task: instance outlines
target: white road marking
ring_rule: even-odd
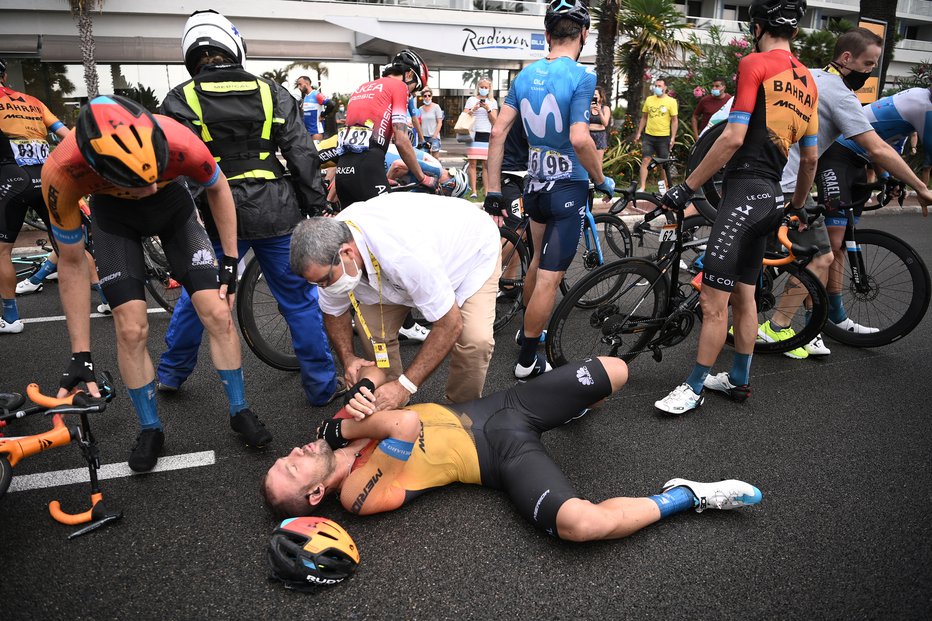
[[[22,319],[24,324],[35,323],[65,321],[66,317],[64,315],[60,316],[38,317],[34,318]],[[165,313],[166,311],[162,308],[147,308],[147,314]],[[113,316],[99,313],[90,313],[91,318],[109,317]]]
[[[89,474],[86,467],[81,468],[18,476],[14,476],[8,491],[15,492],[89,482]],[[156,466],[151,473],[214,465],[216,461],[214,450],[199,452],[170,456],[160,457]],[[102,480],[127,477],[135,475],[148,473],[136,473],[130,469],[127,462],[103,465],[98,472],[98,478]]]

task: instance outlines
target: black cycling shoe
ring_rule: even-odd
[[[265,426],[249,408],[240,411],[230,419],[231,428],[236,432],[240,434],[247,445],[254,448],[262,448],[271,442],[272,436]]]
[[[156,464],[164,444],[164,432],[159,429],[145,429],[140,432],[131,450],[128,462],[130,469],[136,472],[144,472],[152,470]]]

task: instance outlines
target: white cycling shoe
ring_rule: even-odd
[[[818,334],[814,339],[804,346],[805,351],[811,356],[826,356],[831,354],[831,350],[825,345],[821,334]]]
[[[759,504],[762,500],[762,493],[758,488],[748,483],[738,480],[728,480],[706,483],[697,482],[679,478],[675,478],[663,484],[663,492],[675,487],[684,487],[690,490],[700,503],[695,508],[695,512],[701,512],[707,509],[729,510]]]
[[[846,331],[858,334],[863,334],[876,333],[880,329],[861,325],[849,318],[847,318],[839,323],[831,322],[837,327]]]
[[[655,407],[660,410],[669,414],[679,415],[698,408],[704,403],[704,396],[696,394],[686,382],[677,387],[664,398],[655,402]]]
[[[112,311],[110,306],[107,302],[106,304],[99,304],[97,307],[97,312],[104,315],[111,315]]]
[[[400,328],[399,335],[405,337],[405,339],[421,342],[425,341],[431,330],[417,323],[415,323],[411,328]]]
[[[24,323],[19,319],[13,322],[8,322],[0,318],[0,333],[15,334],[23,332],[24,328]]]
[[[16,284],[15,293],[18,295],[24,295],[40,291],[44,288],[41,282],[38,284],[34,284],[27,278]]]

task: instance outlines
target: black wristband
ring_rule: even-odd
[[[236,292],[237,278],[237,268],[239,259],[234,257],[223,256],[219,270],[219,281],[220,285],[227,285],[227,293],[231,294]]]

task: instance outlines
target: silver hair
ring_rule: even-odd
[[[333,218],[315,217],[301,221],[292,234],[290,246],[290,265],[293,272],[302,276],[307,268],[311,265],[336,265],[334,261],[341,245],[353,240],[349,227],[343,222]]]

